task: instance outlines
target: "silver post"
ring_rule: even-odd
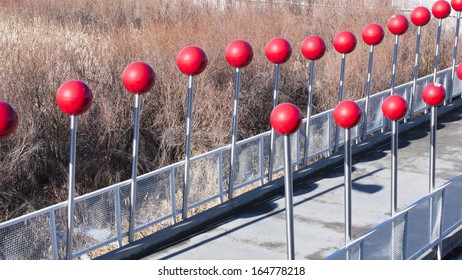
[[[416,44],[416,52],[415,57],[414,72],[413,83],[412,88],[411,95],[407,102],[409,105],[409,119],[411,119],[413,114],[413,104],[414,98],[416,91],[417,82],[419,69],[419,59],[420,53],[421,37],[421,33],[422,27],[418,25],[418,30]]]
[[[268,182],[272,182],[273,164],[274,150],[275,132],[273,128],[271,129],[270,144],[269,164],[268,177]],[[279,78],[279,71],[280,65],[275,63],[274,78],[273,103],[272,101],[273,110],[275,108],[278,102],[278,98]]]
[[[437,38],[436,50],[434,62],[434,70],[433,83],[436,83],[437,73],[438,70],[439,54],[440,43],[442,26],[442,19],[439,19],[438,23]]]
[[[352,161],[351,148],[351,135],[350,128],[345,128],[344,131],[345,131],[344,135],[345,139],[344,152],[344,173],[345,195],[344,199],[345,213],[345,244],[348,245],[351,240],[352,231],[351,226],[352,223],[351,212],[352,207],[351,204],[352,178],[351,177],[352,170],[351,165]]]
[[[455,34],[454,47],[452,64],[451,79],[450,86],[450,90],[448,91],[449,95],[449,102],[452,102],[453,92],[453,87],[455,78],[456,62],[457,53],[460,24],[461,13],[460,10],[457,14],[456,29]]]
[[[134,242],[134,237],[136,213],[136,199],[137,177],[138,154],[139,132],[140,108],[140,102],[141,98],[139,94],[134,94],[134,127],[132,147],[132,165],[131,182],[130,197],[131,201],[130,206],[129,234],[129,242]]]
[[[236,77],[234,97],[233,123],[232,130],[232,137],[230,161],[229,187],[228,193],[228,197],[230,200],[233,196],[234,187],[235,167],[235,150],[237,133],[238,119],[238,101],[239,97],[240,79],[240,68],[236,68]]]
[[[294,234],[293,211],[293,188],[291,162],[290,136],[291,135],[286,134],[288,135],[284,135],[284,144],[285,172],[284,176],[285,186],[285,193],[286,215],[286,228],[287,250],[287,256],[288,260],[295,260],[294,239]]]
[[[309,150],[310,134],[310,130],[312,99],[312,90],[314,79],[314,61],[310,59],[310,72],[308,90],[308,95],[306,121],[305,137],[304,158],[304,165],[308,165]]]
[[[346,54],[342,52],[341,72],[340,73],[340,84],[339,89],[338,102],[341,102],[343,99],[344,79],[345,72],[346,58]],[[334,152],[336,152],[338,151],[340,131],[337,125],[335,128],[335,135]]]
[[[390,95],[394,94],[395,85],[396,75],[396,68],[398,51],[399,41],[399,35],[395,35],[394,49],[393,60],[392,69],[391,84],[391,88]]]
[[[190,172],[189,168],[190,162],[190,147],[191,133],[192,121],[193,91],[193,87],[194,83],[192,74],[191,76],[190,74],[188,82],[188,94],[187,117],[186,137],[185,150],[184,176],[183,202],[182,217],[183,220],[187,218],[189,187],[189,182]]]
[[[435,189],[435,173],[436,155],[435,151],[436,147],[436,138],[437,112],[437,107],[432,105],[431,110],[431,114],[430,135],[430,167],[429,174],[430,172],[429,181],[429,191],[430,193],[434,191]]]
[[[75,177],[75,172],[76,150],[76,142],[77,122],[77,118],[75,115],[71,115],[70,118],[71,123],[70,132],[70,152],[69,175],[69,181],[68,204],[68,218],[67,233],[67,237],[66,258],[69,260],[73,259],[73,254],[72,250],[73,244],[74,207],[74,199]]]
[[[397,158],[398,142],[398,125],[397,120],[393,120],[392,123],[392,137],[391,150],[392,154],[391,167],[391,213],[392,218],[396,214],[397,210],[397,187],[398,183],[397,176],[397,170],[398,162]]]
[[[366,87],[365,112],[364,110],[365,115],[363,121],[363,128],[362,139],[364,140],[366,136],[367,132],[368,111],[371,87],[372,73],[373,60],[374,50],[374,45],[371,45],[370,48],[368,71]]]

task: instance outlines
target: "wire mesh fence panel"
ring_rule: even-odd
[[[120,201],[121,221],[121,228],[123,233],[127,233],[129,232],[130,212],[130,198],[131,186],[129,181],[126,185],[120,187],[119,190]]]
[[[219,159],[217,153],[213,153],[206,156],[192,159],[190,163],[190,176],[188,198],[188,206],[196,204],[199,204],[204,201],[216,196],[220,194],[219,185],[219,180],[221,179],[218,172],[219,168]]]
[[[53,259],[52,250],[52,238],[50,232],[50,213],[45,213],[45,214],[22,221],[4,228],[0,228],[0,260],[30,260]]]
[[[115,210],[114,191],[111,190],[87,199],[75,202],[74,222],[73,241],[73,252],[77,252],[109,240],[117,235],[116,219]]]
[[[387,223],[382,225],[380,229],[376,231],[363,240],[363,249],[362,254],[364,259],[371,260],[377,260],[392,259],[392,247],[391,242],[393,226],[392,223]]]
[[[459,96],[462,92],[462,80],[461,80],[456,77],[454,80],[453,84],[452,97],[454,97]]]
[[[137,183],[136,200],[136,215],[135,213],[136,220],[135,229],[172,214],[172,205],[170,187],[170,179],[169,170],[165,170],[165,171],[138,179]]]
[[[431,220],[432,221],[430,229],[431,231],[431,242],[433,242],[437,240],[440,236],[442,220],[442,206],[443,201],[442,200],[442,196],[443,192],[439,191],[432,196],[430,200],[431,206],[431,211],[432,215]]]
[[[329,115],[325,113],[321,113],[312,117],[310,125],[310,129],[309,150],[308,148],[309,153],[309,157],[312,157],[320,154],[320,153],[328,151],[329,147]]]
[[[243,143],[239,143],[236,145],[235,156],[235,175],[234,186],[238,186],[250,181],[258,178],[262,176],[261,171],[261,163],[262,165],[260,154],[260,138],[255,138],[251,141],[247,141]]]
[[[378,130],[382,127],[383,121],[384,119],[383,114],[381,109],[382,101],[384,97],[389,91],[385,91],[380,93],[372,95],[369,100],[369,113],[367,123],[367,132],[370,133],[374,132]]]
[[[430,215],[430,200],[426,200],[421,202],[413,208],[409,210],[408,214],[408,218],[406,240],[406,257],[407,259],[419,253],[423,253],[422,251],[430,242],[430,226],[431,222]]]
[[[443,208],[443,235],[449,232],[454,226],[458,226],[462,220],[462,186],[460,182],[458,182],[449,186],[445,189],[445,196]]]

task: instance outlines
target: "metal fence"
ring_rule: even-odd
[[[130,179],[105,188],[76,198],[75,205],[73,247],[73,258],[78,258],[103,247],[107,250],[114,249],[125,244],[128,231],[130,204]],[[0,224],[0,259],[64,259],[66,255],[67,203],[64,202]],[[175,224],[181,216],[183,204],[183,184],[184,162],[179,162],[137,177],[135,224],[135,234],[152,227],[159,228]],[[189,215],[194,215],[199,209],[223,202],[227,197],[229,173],[230,149],[229,145],[195,157],[191,159],[191,173],[189,194],[187,204]],[[244,191],[251,186],[256,187],[263,185],[269,176],[268,172],[270,143],[270,131],[269,131],[236,143],[236,162],[235,191]],[[333,149],[335,142],[335,124],[332,117],[332,109],[311,117],[308,158],[315,159],[321,155],[328,155]],[[382,100],[390,94],[390,89],[371,96],[367,119],[367,135],[387,128],[381,109]],[[291,138],[293,166],[300,167],[304,161],[305,126],[303,124],[295,136]],[[418,79],[416,93],[413,101],[414,115],[419,114],[426,109],[426,104],[422,101],[421,93],[424,86],[433,81],[433,74]],[[283,170],[283,137],[276,136],[273,164],[275,174],[280,174]],[[449,88],[451,81],[451,68],[439,72],[437,77],[438,82]],[[395,92],[408,99],[412,89],[412,82],[395,87]],[[457,78],[454,83],[452,97],[462,94],[462,84]],[[353,140],[361,136],[362,123],[352,131]],[[364,109],[365,99],[356,101]],[[340,136],[338,147],[342,145],[343,140]],[[425,242],[417,238],[414,242]]]
[[[462,223],[462,173],[432,193],[421,199],[398,214],[373,229],[368,233],[326,258],[334,260],[411,260],[420,259],[424,257],[437,246],[442,244],[442,240],[461,229]]]

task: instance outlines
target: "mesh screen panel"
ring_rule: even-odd
[[[17,223],[8,227],[0,229],[0,259],[11,260],[29,260],[52,259],[52,240],[50,234],[50,220],[49,213],[47,213],[37,217],[31,218],[25,221]]]
[[[260,161],[260,139],[257,138],[251,141],[247,141],[236,146],[235,155],[235,177],[234,186],[239,185],[262,176],[260,169],[261,162]]]

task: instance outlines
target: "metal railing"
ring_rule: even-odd
[[[130,179],[94,192],[75,198],[74,229],[72,257],[77,258],[103,247],[107,250],[118,248],[124,244],[128,235],[130,204]],[[63,202],[0,224],[0,259],[64,259],[66,255],[67,203]],[[179,162],[137,177],[135,225],[135,234],[145,230],[154,230],[174,224],[181,216],[183,204],[183,184],[184,162]],[[202,208],[221,203],[228,196],[229,178],[230,145],[191,158],[190,186],[186,210],[192,215]],[[236,173],[234,185],[236,191],[248,186],[257,187],[263,185],[269,176],[268,172],[270,143],[270,131],[237,142],[236,148]],[[308,159],[314,159],[321,155],[330,154],[335,145],[335,124],[332,117],[332,109],[311,117]],[[367,116],[367,135],[386,129],[386,123],[381,110],[382,100],[390,94],[390,89],[371,96]],[[298,132],[291,139],[293,165],[298,167],[304,164],[305,125],[302,125]],[[422,88],[433,81],[433,74],[417,79],[417,89],[413,102],[413,116],[422,112],[428,107],[421,99]],[[283,169],[283,137],[276,135],[273,163],[274,174],[281,173]],[[451,81],[451,67],[438,73],[437,81],[449,89]],[[412,89],[412,82],[395,87],[395,93],[407,99]],[[457,78],[453,86],[452,97],[462,94],[462,84]],[[361,123],[352,132],[352,140],[362,137],[363,128]],[[356,102],[364,109],[365,98]],[[337,146],[342,146],[343,140],[341,136]]]
[[[435,191],[424,197],[404,210],[373,229],[364,235],[328,257],[325,259],[338,260],[412,260],[425,258],[431,250],[440,245],[445,238],[460,230],[462,225],[462,204],[460,199],[462,196],[462,174],[460,174]]]

